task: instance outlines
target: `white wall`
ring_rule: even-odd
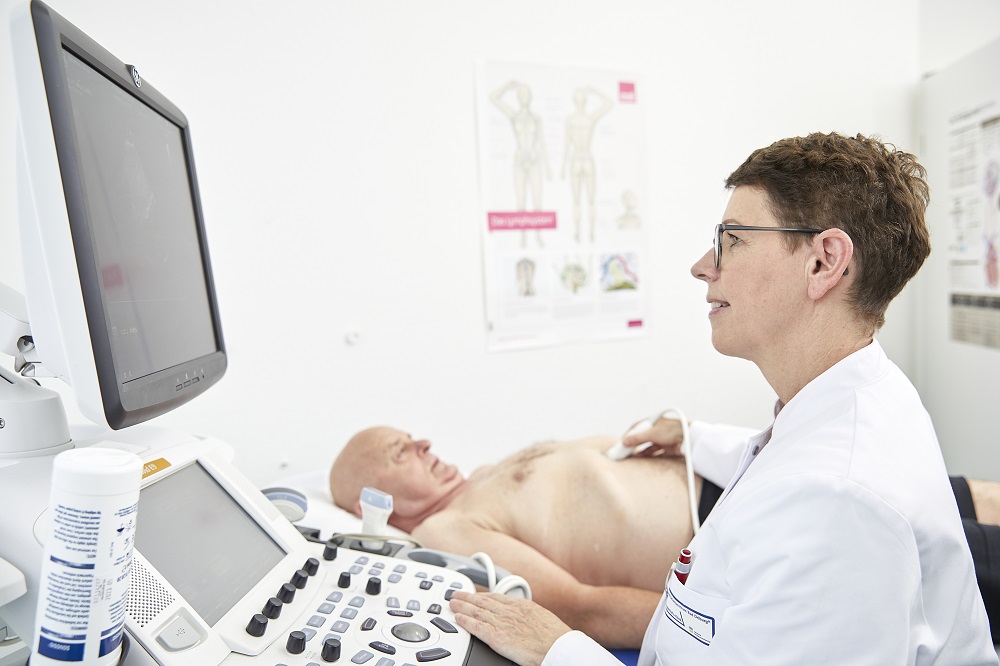
[[[622,431],[631,422],[669,404],[683,407],[692,418],[765,425],[774,396],[752,365],[719,356],[710,345],[704,287],[687,273],[692,262],[706,250],[723,206],[720,182],[754,149],[783,137],[817,130],[873,133],[913,150],[913,96],[920,76],[918,10],[913,0],[851,0],[825,5],[788,0],[712,3],[641,0],[506,1],[456,0],[273,3],[125,0],[86,3],[52,0],[51,5],[128,63],[185,111],[193,127],[195,151],[230,361],[227,377],[198,401],[156,421],[164,425],[213,434],[235,445],[238,465],[255,481],[263,484],[282,474],[326,467],[345,438],[361,427],[385,421],[434,438],[442,454],[468,468],[542,438]],[[647,281],[653,297],[648,338],[491,355],[485,351],[475,124],[474,63],[476,58],[633,71],[640,74],[647,111],[650,236],[658,261]],[[0,73],[0,156],[0,240],[7,249],[16,214],[13,197],[13,96],[8,67]],[[904,292],[880,338],[892,357],[908,372],[913,366],[911,294]],[[15,261],[4,261],[0,279],[17,284]],[[361,344],[350,346],[343,341],[349,331],[361,332]]]
[[[950,471],[1000,481],[1000,426],[996,419],[996,377],[1000,370],[1000,350],[950,339],[950,258],[947,244],[952,243],[949,189],[949,120],[958,110],[969,109],[1000,96],[1000,3],[988,1],[960,2],[962,13],[942,11],[940,6],[922,7],[922,64],[925,71],[936,74],[923,80],[918,129],[923,135],[920,141],[932,191],[932,203],[928,211],[928,221],[936,248],[919,276],[917,344],[917,386],[935,423]]]
[[[980,49],[1000,36],[1000,4],[994,0],[919,0],[919,57],[921,75],[928,75],[942,70]]]

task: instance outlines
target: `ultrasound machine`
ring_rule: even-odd
[[[137,67],[123,63],[42,2],[33,1],[13,10],[11,33],[18,101],[17,186],[24,294],[0,284],[0,350],[15,359],[13,370],[0,367],[0,626],[7,625],[30,647],[33,643],[53,457],[73,447],[112,447],[136,453],[144,463],[129,592],[124,618],[125,638],[119,663],[204,666],[245,663],[296,666],[338,663],[384,666],[510,664],[457,625],[447,603],[454,590],[473,590],[473,579],[458,568],[400,555],[375,542],[310,540],[232,465],[233,448],[213,438],[154,428],[146,422],[199,396],[223,376],[227,363],[194,165],[189,124],[179,109],[140,76]],[[70,395],[95,428],[72,430],[68,424],[61,397]],[[69,394],[42,386],[35,378],[60,378],[72,388]]]

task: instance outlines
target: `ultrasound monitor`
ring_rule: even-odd
[[[214,626],[227,612],[241,600],[282,560],[287,552],[232,497],[204,467],[200,462],[196,461],[159,482],[143,488],[139,505],[143,519],[137,522],[136,545],[147,559],[210,626]]]
[[[96,423],[118,429],[148,420],[192,400],[221,378],[226,368],[225,351],[193,159],[190,127],[182,112],[140,76],[137,68],[123,63],[42,2],[35,0],[14,11],[11,30],[18,99],[18,203],[26,302],[32,341],[21,346],[19,364],[40,376],[58,376],[70,384],[82,414]]]

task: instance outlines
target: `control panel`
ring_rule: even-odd
[[[246,633],[269,644],[258,656],[252,657],[232,653],[224,664],[238,664],[248,661],[269,666],[316,666],[329,663],[366,664],[373,666],[416,666],[427,663],[443,666],[466,664],[471,637],[455,623],[448,601],[455,590],[474,590],[471,580],[459,572],[418,562],[353,550],[329,543],[317,546],[317,552],[268,598],[260,599],[260,611],[247,618]],[[289,613],[296,617],[291,630],[278,635],[268,630],[270,621]]]

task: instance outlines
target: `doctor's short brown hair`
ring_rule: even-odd
[[[848,233],[854,244],[854,257],[851,272],[855,275],[850,296],[856,314],[875,331],[883,325],[885,312],[889,304],[916,273],[930,252],[930,239],[924,217],[929,198],[926,171],[912,154],[898,150],[892,145],[860,134],[850,137],[834,133],[814,133],[804,137],[787,138],[755,151],[726,180],[726,188],[745,186],[760,188],[766,193],[773,213],[783,225],[792,227],[839,228]],[[784,234],[790,247],[809,241],[805,234]]]

